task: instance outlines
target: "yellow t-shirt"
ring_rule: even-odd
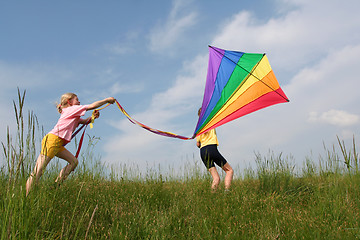
[[[201,136],[196,137],[197,142],[200,142],[200,148],[205,146],[214,144],[219,145],[218,140],[217,138],[215,129],[213,129],[205,133],[200,135]]]

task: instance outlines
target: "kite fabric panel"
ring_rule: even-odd
[[[272,105],[289,101],[287,97],[280,87],[267,58],[265,54],[248,53],[224,50],[209,45],[209,59],[207,77],[201,112],[199,118],[193,137],[199,135],[235,119],[250,113]]]
[[[209,57],[207,77],[201,110],[196,128],[192,137],[186,137],[169,132],[151,128],[133,119],[116,100],[116,103],[121,112],[127,117],[129,121],[149,131],[159,135],[187,140],[192,139],[208,131],[240,117],[253,112],[272,105],[289,101],[287,97],[280,87],[267,58],[265,54],[248,53],[224,50],[209,45]]]

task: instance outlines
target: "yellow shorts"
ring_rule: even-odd
[[[67,142],[63,139],[53,134],[49,133],[44,137],[42,141],[41,154],[49,157],[52,158],[58,153],[66,149],[65,148],[64,146]]]

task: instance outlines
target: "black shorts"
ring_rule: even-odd
[[[207,169],[210,169],[211,167],[215,167],[214,163],[216,163],[219,167],[223,167],[227,162],[226,160],[219,152],[216,144],[212,144],[214,145],[208,145],[201,148],[200,151],[201,158]]]

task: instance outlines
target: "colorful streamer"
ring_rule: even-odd
[[[168,137],[178,138],[184,140],[188,140],[193,138],[190,138],[179,135],[169,132],[163,131],[156,129],[151,128],[139,122],[132,118],[131,117],[120,104],[116,99],[115,102],[118,107],[123,114],[127,117],[130,122],[143,128],[147,130],[156,134]]]

